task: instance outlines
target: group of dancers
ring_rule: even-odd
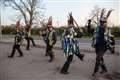
[[[63,53],[65,54],[66,60],[63,66],[60,71],[61,74],[66,74],[70,73],[68,71],[71,61],[72,63],[73,57],[75,55],[82,61],[84,61],[84,57],[85,55],[80,52],[79,43],[78,39],[82,36],[82,32],[81,32],[80,28],[76,27],[75,25],[76,23],[72,15],[70,12],[68,20],[68,25],[66,29],[64,31],[62,35],[62,41],[61,41]],[[95,76],[96,74],[99,70],[99,68],[101,68],[101,72],[99,73],[106,73],[108,71],[104,62],[104,57],[103,59],[104,54],[109,47],[112,48],[109,46],[108,48],[108,39],[106,39],[105,34],[107,27],[107,20],[110,14],[110,12],[107,12],[109,13],[105,16],[104,17],[102,12],[100,18],[100,19],[98,24],[95,30],[94,30],[92,46],[93,47],[95,48],[96,56],[96,60],[94,70],[92,76]],[[46,52],[45,56],[49,56],[50,58],[49,62],[53,62],[51,61],[55,60],[55,53],[53,52],[53,48],[57,41],[57,34],[52,24],[52,17],[50,17],[46,25],[46,27],[44,31],[42,32],[42,36],[44,41],[46,45]],[[8,57],[11,58],[14,56],[16,49],[20,54],[19,58],[23,56],[23,53],[20,48],[21,45],[23,40],[23,35],[22,31],[20,27],[20,23],[19,20],[16,24],[16,32],[15,39],[12,52]],[[25,39],[26,39],[28,43],[26,47],[27,50],[29,50],[30,39],[32,42],[34,47],[35,45],[33,38],[31,36],[30,28],[28,25],[25,30],[26,30],[26,34]],[[113,38],[113,42],[111,43],[115,44],[115,42],[112,35],[110,40],[112,40]],[[112,52],[113,53],[114,53],[113,49]]]

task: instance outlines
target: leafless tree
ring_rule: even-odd
[[[37,17],[41,16],[42,10],[44,10],[44,8],[43,3],[42,5],[43,0],[3,0],[3,4],[4,2],[5,6],[9,6],[12,7],[12,8],[20,13],[20,15],[17,15],[21,17],[21,19],[25,19],[24,20],[25,25],[29,25],[30,29],[33,24],[36,19],[37,21]]]

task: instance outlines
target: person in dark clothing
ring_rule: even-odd
[[[53,48],[56,43],[57,39],[57,35],[55,30],[54,29],[52,25],[52,17],[50,17],[48,21],[48,22],[47,26],[48,30],[46,33],[45,39],[46,45],[46,55],[49,55],[50,57],[49,63],[50,62],[52,62],[54,60],[55,56],[53,52]]]
[[[30,48],[30,40],[32,43],[34,47],[35,45],[35,44],[34,40],[31,35],[31,31],[29,26],[27,26],[27,28],[25,30],[25,38],[27,41],[26,51],[27,50],[31,49]]]
[[[92,23],[91,19],[88,20],[87,31],[90,35],[91,33],[91,21]]]
[[[20,54],[19,57],[22,57],[23,55],[23,53],[20,48],[21,45],[23,40],[22,33],[20,30],[20,22],[17,22],[16,29],[15,42],[14,43],[12,52],[10,56],[7,57],[12,58],[14,55],[16,50],[18,50],[19,54]]]
[[[43,30],[41,34],[42,34],[43,40],[45,42],[46,46],[46,51],[45,56],[49,56],[48,55],[47,43],[46,38],[47,40],[48,29],[47,28]]]
[[[64,40],[63,45],[64,43],[63,50],[65,54],[66,60],[62,68],[61,69],[60,73],[63,74],[68,74],[68,70],[71,62],[72,62],[74,53],[82,62],[83,60],[84,54],[82,54],[80,53],[78,41],[77,36],[78,35],[76,30],[75,32],[75,28],[72,16],[70,13],[70,19],[68,21],[68,28],[66,30],[64,34],[66,34],[64,36]]]
[[[107,48],[106,49],[107,45],[106,47],[106,41],[104,37],[104,34],[107,21],[106,23],[106,21],[102,22],[101,20],[100,24],[101,25],[97,27],[96,35],[97,33],[96,40],[95,48],[96,56],[96,61],[95,65],[94,72],[92,75],[92,76],[96,76],[94,75],[98,72],[99,68],[100,66],[102,70],[101,73],[107,72],[107,71],[104,61],[103,57],[105,52],[106,52]]]
[[[102,71],[99,73],[106,73],[107,71],[107,69],[104,62],[104,58],[103,58],[105,51],[106,53],[107,47],[107,42],[105,38],[105,35],[104,35],[107,25],[107,20],[111,12],[112,11],[108,11],[108,13],[106,17],[103,17],[104,13],[105,10],[103,9],[101,13],[101,17],[99,23],[99,24],[96,29],[95,36],[95,41],[96,39],[94,46],[95,46],[96,58],[95,66],[94,71],[92,75],[93,76],[97,75],[96,74],[99,70],[100,67]]]

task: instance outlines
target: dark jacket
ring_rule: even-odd
[[[55,30],[53,29],[52,31],[48,31],[46,35],[46,41],[47,45],[55,45],[55,44],[57,41],[57,35]]]
[[[105,30],[104,27],[98,26],[96,32],[97,33],[96,40],[96,46],[105,46],[106,45],[106,41],[104,35]]]
[[[15,41],[14,43],[17,45],[21,45],[23,40],[22,33],[23,32],[16,32],[15,38],[14,42]]]

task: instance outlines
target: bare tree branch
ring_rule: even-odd
[[[40,11],[38,10],[42,9],[41,6],[42,2],[41,4],[42,0],[4,0],[4,2],[8,3],[11,5],[7,5],[13,8],[14,10],[19,11],[20,11],[20,12],[22,15],[24,19],[24,22],[27,26],[28,24],[31,29],[31,25],[32,26],[34,21],[35,21],[37,17],[35,16],[40,16]]]
[[[28,12],[30,13],[30,11],[28,7],[27,8],[27,4],[24,4],[26,3],[22,0],[20,0],[23,5]]]
[[[27,23],[27,15],[26,14],[20,5],[18,5],[14,0],[13,2],[15,5],[19,10],[22,14],[24,18],[26,25]]]

